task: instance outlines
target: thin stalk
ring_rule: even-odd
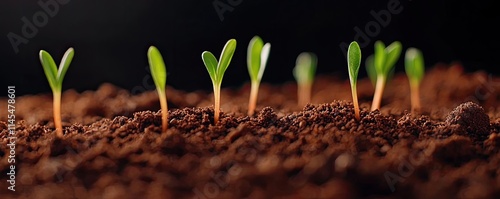
[[[382,98],[386,80],[386,77],[382,75],[378,75],[376,85],[373,102],[372,101],[371,112],[380,108]]]
[[[299,84],[298,87],[298,102],[299,106],[304,106],[311,101],[312,83],[305,83],[303,84]]]
[[[165,91],[159,90],[158,91],[158,92],[160,103],[161,108],[162,112],[162,132],[166,132],[168,127],[168,111],[167,100]]]
[[[411,93],[411,99],[412,113],[418,113],[420,110],[421,106],[420,101],[420,97],[419,84],[414,83],[410,85]]]
[[[53,92],[53,109],[54,119],[54,123],[56,130],[56,136],[60,138],[64,137],[63,136],[62,126],[61,115],[61,91],[57,92]]]
[[[357,91],[356,92],[356,88],[355,84],[352,88],[353,105],[354,105],[355,116],[356,120],[360,121],[360,110],[358,102]]]
[[[220,85],[215,85],[214,83],[214,105],[215,103],[214,112],[214,123],[217,124],[219,120],[220,108]]]
[[[254,114],[256,106],[258,96],[259,86],[259,82],[257,81],[255,81],[251,83],[251,89],[249,105],[248,114],[250,116]]]

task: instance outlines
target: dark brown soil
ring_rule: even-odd
[[[313,90],[312,103],[303,108],[296,105],[296,85],[292,82],[277,86],[262,84],[260,91],[257,114],[250,117],[245,115],[249,90],[249,84],[237,90],[222,90],[222,120],[213,126],[212,94],[208,92],[196,92],[188,93],[167,87],[169,103],[169,130],[162,134],[158,99],[155,90],[135,95],[107,83],[97,90],[80,93],[68,89],[63,96],[64,139],[54,139],[51,95],[19,96],[16,105],[16,192],[8,191],[9,155],[6,114],[0,116],[0,198],[197,198],[201,199],[220,198],[375,198],[385,199],[394,198],[456,198],[487,199],[500,198],[500,95],[500,79],[482,72],[466,73],[458,64],[450,67],[437,66],[428,72],[422,84],[422,114],[410,114],[410,97],[408,83],[405,74],[398,74],[386,88],[381,111],[368,112],[374,89],[369,80],[363,79],[357,84],[362,109],[360,121],[354,120],[349,81],[331,76],[318,77]]]

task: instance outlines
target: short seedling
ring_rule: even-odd
[[[56,132],[57,137],[62,138],[63,136],[61,116],[61,103],[62,85],[64,77],[74,56],[74,48],[69,48],[65,53],[62,59],[58,68],[57,67],[54,60],[50,54],[44,50],[39,51],[39,58],[50,86],[52,90],[53,96],[53,111],[54,121]]]
[[[395,64],[399,58],[402,48],[402,44],[398,41],[392,42],[389,46],[385,47],[384,43],[380,41],[376,41],[375,43],[374,64],[375,70],[377,74],[376,84],[374,97],[372,103],[371,110],[373,111],[379,109],[381,102],[385,85],[387,81],[389,75]]]
[[[357,42],[353,41],[349,46],[347,55],[347,59],[350,82],[353,100],[353,104],[355,113],[355,117],[358,121],[360,118],[360,112],[358,103],[357,90],[356,86],[357,84],[357,80],[361,59],[361,51],[359,46]]]
[[[412,112],[415,113],[419,112],[421,107],[420,102],[420,94],[419,89],[421,81],[425,73],[425,69],[423,56],[420,50],[416,48],[408,48],[405,55],[405,68],[409,81],[411,93],[411,100]]]
[[[168,125],[168,110],[166,93],[165,89],[166,83],[166,71],[165,64],[163,58],[161,54],[157,48],[152,45],[148,50],[147,57],[148,55],[148,61],[150,66],[150,70],[158,93],[160,104],[162,112],[162,132],[166,132]]]
[[[314,53],[310,52],[304,52],[299,54],[296,60],[296,65],[293,70],[293,74],[297,82],[298,86],[298,105],[303,106],[311,102],[311,93],[317,66],[317,57]]]
[[[230,63],[235,50],[237,44],[235,39],[229,39],[225,45],[221,53],[219,62],[212,53],[208,51],[204,51],[202,54],[202,59],[212,80],[214,93],[214,104],[215,102],[214,111],[214,123],[217,123],[219,119],[220,109],[220,93],[223,76]]]
[[[248,46],[247,55],[247,66],[251,81],[251,90],[248,108],[248,115],[253,115],[256,107],[257,100],[259,88],[260,83],[265,69],[270,51],[271,46],[269,42],[265,44],[259,36],[254,36],[250,41]]]

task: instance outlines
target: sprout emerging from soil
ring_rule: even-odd
[[[316,71],[317,61],[317,57],[314,53],[310,52],[304,52],[299,54],[296,60],[296,65],[293,70],[293,74],[297,82],[298,86],[298,105],[303,106],[311,101],[311,93],[315,75]]]
[[[375,42],[374,64],[375,70],[377,74],[376,84],[374,97],[372,103],[371,110],[373,111],[380,108],[380,106],[383,94],[384,88],[391,70],[393,70],[395,64],[399,58],[400,54],[402,50],[402,46],[400,42],[396,41],[390,44],[389,46],[385,47],[384,43],[380,41]]]
[[[347,54],[347,59],[349,75],[353,100],[354,109],[355,113],[355,117],[358,121],[360,118],[360,112],[358,103],[357,90],[357,86],[356,88],[358,75],[361,59],[361,51],[359,46],[357,42],[353,41],[349,46]]]
[[[215,102],[214,111],[214,123],[217,123],[219,119],[220,109],[220,93],[223,76],[226,70],[230,63],[235,50],[237,44],[235,39],[229,39],[225,45],[221,53],[219,62],[212,53],[208,51],[204,51],[202,54],[202,59],[212,80],[214,92],[214,104]]]
[[[54,60],[50,54],[44,50],[39,51],[39,57],[53,94],[53,109],[54,121],[56,132],[57,137],[62,138],[63,136],[61,116],[61,103],[62,85],[64,77],[74,56],[74,48],[69,48],[65,53],[62,59],[58,68],[57,67]]]
[[[256,107],[257,100],[259,87],[266,65],[270,51],[271,46],[269,42],[265,44],[259,36],[255,36],[250,40],[247,52],[247,65],[249,73],[251,80],[251,91],[250,95],[248,111],[248,115],[253,115]]]
[[[160,102],[162,113],[162,132],[166,132],[168,125],[168,110],[166,93],[165,89],[166,83],[166,70],[164,61],[162,56],[158,49],[154,46],[151,46],[148,50],[147,57],[148,55],[148,61],[150,66],[150,70],[157,90]]]
[[[405,55],[405,68],[409,81],[411,93],[411,100],[412,112],[419,112],[421,107],[420,102],[420,94],[419,89],[421,81],[425,73],[425,69],[423,56],[420,50],[416,48],[408,48]]]

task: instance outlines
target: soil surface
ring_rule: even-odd
[[[52,118],[52,95],[17,96],[16,100],[15,181],[15,192],[8,190],[10,165],[8,161],[10,153],[6,114],[0,115],[0,198],[107,198],[197,198],[201,199],[222,198],[322,198],[353,199],[362,198],[379,199],[402,198],[417,199],[441,198],[500,199],[500,91],[500,79],[481,72],[465,72],[460,65],[437,65],[428,71],[421,86],[422,112],[410,114],[410,90],[405,74],[396,74],[385,90],[381,110],[369,111],[374,89],[368,78],[358,81],[358,92],[362,109],[360,122],[354,119],[349,80],[330,75],[318,77],[313,88],[312,103],[304,107],[297,106],[296,85],[292,81],[281,85],[261,84],[256,114],[252,116],[246,116],[250,85],[245,85],[238,89],[222,89],[222,113],[220,122],[214,125],[212,104],[213,96],[210,92],[185,92],[168,87],[167,92],[169,103],[169,130],[161,134],[161,114],[156,90],[134,95],[110,84],[103,84],[98,90],[79,93],[71,89],[64,92],[62,114],[65,136],[56,140]],[[0,104],[7,104],[4,97]]]

